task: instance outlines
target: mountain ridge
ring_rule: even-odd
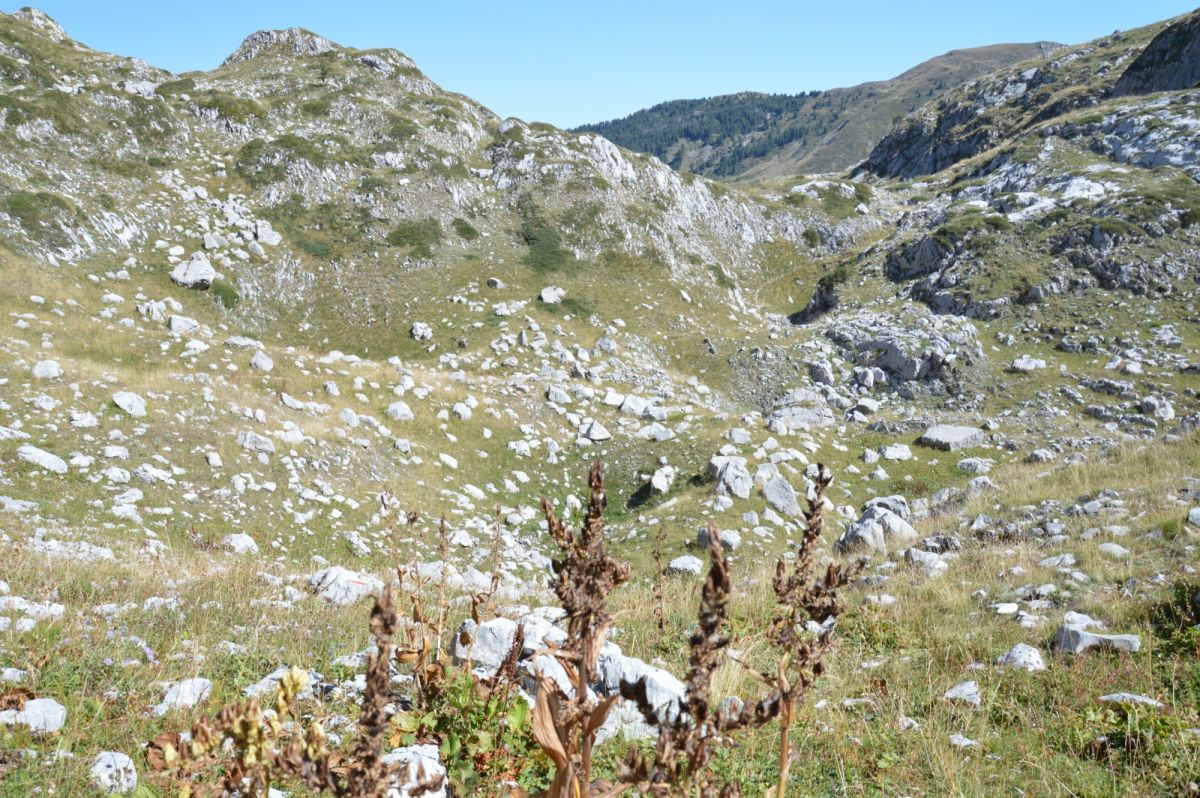
[[[197,794],[246,772],[220,742],[238,702],[286,691],[292,707],[243,748],[260,717],[250,703],[233,754],[330,751],[331,780],[363,756],[396,764],[392,794],[523,796],[554,782],[525,715],[480,712],[415,691],[436,670],[472,708],[478,677],[513,673],[513,704],[571,678],[539,659],[570,634],[556,601],[563,542],[600,539],[581,476],[603,463],[603,555],[629,564],[626,583],[606,592],[612,627],[594,665],[595,776],[615,784],[651,749],[661,723],[638,706],[721,707],[709,720],[761,709],[762,674],[781,673],[773,638],[830,651],[820,670],[801,672],[787,793],[826,795],[882,788],[900,794],[1168,795],[1193,793],[1200,660],[1195,655],[1200,478],[1200,88],[1122,95],[1112,90],[1128,73],[1153,90],[1192,73],[1182,61],[1169,21],[1060,50],[953,87],[900,122],[878,146],[878,172],[722,184],[599,137],[506,117],[440,87],[399,51],[342,49],[306,30],[253,33],[225,66],[180,76],[72,42],[40,13],[0,19],[0,535],[1,795]],[[781,752],[778,725],[708,735],[713,777],[756,795],[774,784]],[[393,644],[420,647],[434,671],[372,659],[368,596],[391,585],[437,632],[401,623]],[[839,595],[848,609],[774,605],[771,589],[793,594],[807,564],[860,569]],[[311,781],[271,771],[271,791],[316,798]],[[690,682],[717,667],[702,704],[680,703]],[[376,746],[358,745],[353,718],[365,703]],[[717,544],[727,558],[704,583],[702,553]],[[697,654],[696,599],[703,627],[724,639]],[[187,733],[221,763],[197,769]]]
[[[717,177],[750,180],[807,172],[830,172],[846,170],[865,158],[873,144],[886,133],[895,118],[913,110],[929,96],[1006,65],[1046,53],[1061,45],[1047,42],[1004,44],[952,50],[913,66],[893,78],[822,91],[785,95],[744,92],[695,100],[672,100],[612,121],[579,126],[573,130],[598,132],[631,149],[650,152],[674,167]]]

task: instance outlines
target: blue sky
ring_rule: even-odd
[[[499,114],[569,126],[617,117],[668,99],[703,97],[745,90],[790,93],[848,85],[891,77],[926,59],[951,49],[997,43],[1045,40],[1076,43],[1190,11],[1195,0],[1048,0],[876,2],[833,2],[625,0],[602,2],[511,0],[505,3],[452,0],[383,3],[354,0],[230,1],[42,0],[38,6],[58,20],[73,37],[97,49],[138,57],[176,72],[214,67],[254,29],[303,26],[353,47],[394,47],[413,57],[425,73],[444,87],[475,98]],[[19,6],[4,1],[0,8],[10,12]]]

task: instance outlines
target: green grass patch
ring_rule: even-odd
[[[184,94],[190,94],[195,91],[196,86],[194,80],[190,78],[181,78],[176,80],[165,82],[156,87],[155,92],[160,96],[169,98]]]
[[[266,111],[262,104],[252,99],[214,91],[208,91],[197,94],[193,99],[200,107],[212,109],[221,117],[237,123],[244,124],[255,118],[265,117]]]
[[[322,118],[328,117],[331,110],[332,102],[331,97],[327,96],[319,99],[302,103],[299,108],[303,113],[309,116]]]
[[[302,195],[293,194],[287,201],[262,213],[268,220],[293,243],[309,255],[322,259],[333,259],[349,253],[362,251],[369,243],[370,226],[372,222],[369,211],[359,206],[337,203],[325,203],[315,206],[307,206]]]
[[[576,263],[573,255],[562,246],[562,241],[558,230],[547,222],[529,195],[524,195],[519,202],[518,209],[522,222],[520,234],[522,240],[529,249],[522,261],[536,272],[553,272],[562,270]]]
[[[562,309],[574,316],[581,318],[588,318],[595,313],[595,304],[589,299],[584,297],[568,296],[562,299],[559,304]]]
[[[421,219],[402,223],[396,226],[386,237],[387,243],[391,246],[407,249],[412,256],[423,259],[427,259],[432,257],[434,247],[441,243],[443,236],[443,230],[440,222],[436,218],[428,217]]]
[[[6,125],[14,127],[27,122],[39,120],[50,121],[58,132],[69,135],[76,135],[85,132],[86,128],[83,115],[79,112],[76,99],[71,95],[55,90],[48,90],[33,96],[18,96],[11,94],[0,95],[0,109],[4,109]]]
[[[68,242],[65,235],[56,223],[76,214],[76,209],[66,200],[60,196],[51,192],[33,192],[17,191],[0,199],[0,211],[8,215],[20,224],[30,236],[56,246],[64,245]]]
[[[418,135],[420,127],[410,119],[393,115],[391,121],[387,134],[388,138],[398,141],[406,140]]]
[[[233,310],[241,299],[240,294],[234,285],[224,280],[218,279],[211,283],[209,290],[215,299],[227,310]]]
[[[456,217],[452,221],[451,225],[460,238],[467,241],[473,241],[478,238],[480,234],[477,229],[466,220],[460,217]]]
[[[361,156],[341,137],[331,137],[324,143],[333,145],[334,149],[330,151],[311,140],[292,134],[284,134],[270,141],[258,138],[246,143],[240,150],[233,170],[253,188],[257,188],[281,181],[286,177],[288,164],[303,160],[319,169],[339,162],[362,163]]]

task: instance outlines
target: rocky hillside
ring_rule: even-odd
[[[968,158],[984,153],[1015,137],[1034,130],[1073,111],[1095,108],[1114,96],[1142,95],[1196,87],[1200,55],[1196,50],[1196,19],[1195,14],[1061,50],[1017,65],[965,85],[928,104],[903,121],[876,145],[867,159],[867,167],[878,176],[909,178],[935,173]]]
[[[725,179],[750,180],[808,173],[843,171],[859,163],[899,117],[907,114],[934,97],[982,75],[1053,50],[1058,45],[1043,42],[1032,44],[1009,44],[952,51],[922,63],[894,78],[850,87],[788,95],[772,95],[749,92],[697,100],[676,100],[639,111],[621,119],[580,126],[579,132],[593,131],[628,149],[651,153],[675,169]]]
[[[757,268],[756,249],[773,241],[800,242],[803,230],[824,221],[766,207],[703,181],[680,177],[649,157],[622,152],[603,139],[502,119],[468,99],[443,92],[398,51],[351,51],[302,30],[254,34],[216,71],[184,76],[171,76],[142,63],[94,52],[67,39],[49,21],[37,29],[17,15],[6,20],[4,157],[0,167],[9,215],[3,229],[13,249],[48,262],[77,261],[115,252],[146,254],[148,261],[170,262],[171,254],[153,254],[158,239],[192,250],[216,226],[272,225],[291,245],[279,264],[249,247],[238,260],[246,318],[318,313],[316,293],[340,305],[331,312],[341,320],[368,316],[361,297],[388,274],[477,257],[503,277],[519,261],[542,271],[571,273],[579,263],[627,258],[662,264],[678,280],[723,268]],[[291,279],[305,257],[337,264],[337,272]],[[234,265],[225,235],[205,256],[228,271]],[[854,237],[858,225],[825,231],[833,237]],[[357,289],[329,291],[331,279]]]
[[[1187,70],[1164,54],[1190,51],[1191,17],[1075,46],[958,87],[901,124],[854,179],[769,179],[741,188],[683,173],[596,136],[503,118],[434,84],[397,50],[354,50],[302,29],[254,32],[218,69],[180,76],[78,44],[42,12],[21,10],[0,23],[0,556],[0,795],[166,794],[149,740],[178,733],[236,699],[271,698],[291,665],[308,674],[299,714],[328,730],[323,743],[345,754],[365,682],[368,598],[404,568],[408,590],[447,602],[446,657],[491,675],[526,631],[514,668],[526,696],[537,692],[540,642],[563,639],[543,499],[576,524],[588,466],[605,463],[609,550],[631,564],[630,582],[607,596],[617,615],[592,688],[612,702],[595,762],[611,776],[626,739],[653,737],[656,729],[616,696],[632,679],[652,684],[661,707],[679,707],[710,523],[718,526],[739,590],[711,698],[731,707],[760,688],[740,662],[771,672],[768,596],[776,556],[793,556],[819,462],[833,469],[821,556],[864,566],[835,625],[828,670],[798,711],[792,787],[799,793],[995,794],[1175,796],[1195,791],[1200,673],[1195,645],[1200,471],[1200,91],[1172,87]],[[442,730],[409,730],[411,675],[404,671],[388,686],[388,758],[413,780],[418,765],[468,783],[472,765]],[[777,755],[774,727],[749,734],[715,761],[750,796],[764,793]],[[532,793],[549,763],[526,755]]]

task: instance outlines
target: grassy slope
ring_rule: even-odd
[[[966,518],[980,511],[1004,518],[1019,517],[1021,506],[1055,498],[1068,503],[1107,488],[1119,488],[1126,505],[1094,521],[1067,521],[1073,538],[1088,524],[1118,523],[1130,527],[1118,540],[1133,552],[1128,560],[1114,561],[1096,550],[1109,535],[1047,548],[1020,541],[965,551],[945,578],[931,582],[901,566],[881,589],[899,600],[892,608],[867,605],[855,590],[829,675],[805,704],[796,741],[799,753],[790,795],[1000,794],[1125,796],[1179,794],[1199,763],[1194,738],[1176,734],[1159,750],[1114,754],[1106,761],[1087,755],[1089,742],[1109,728],[1094,699],[1107,692],[1130,691],[1152,696],[1168,705],[1160,715],[1195,726],[1200,670],[1195,659],[1168,656],[1174,641],[1158,636],[1149,621],[1147,606],[1166,598],[1169,584],[1182,577],[1196,544],[1179,522],[1186,510],[1173,497],[1186,478],[1200,471],[1200,441],[1194,436],[1175,446],[1129,447],[1097,460],[1053,470],[1051,480],[1032,465],[1007,466],[995,474],[1004,489],[966,507]],[[43,624],[22,639],[22,654],[5,662],[31,670],[34,690],[64,701],[75,720],[61,736],[41,740],[9,732],[5,747],[79,751],[79,758],[42,758],[20,767],[3,782],[2,795],[25,795],[35,783],[64,796],[91,795],[82,785],[89,750],[128,750],[132,742],[187,725],[187,712],[159,719],[129,707],[149,707],[160,699],[159,683],[197,675],[214,679],[214,702],[234,699],[236,690],[284,662],[316,669],[334,681],[351,676],[329,665],[331,657],[367,646],[365,602],[353,609],[331,610],[308,601],[293,606],[271,602],[281,594],[256,574],[273,568],[173,553],[166,562],[184,609],[138,609],[146,598],[163,594],[160,573],[134,564],[90,566],[18,555],[5,574],[17,594],[51,595],[71,607],[63,621]],[[698,585],[675,581],[667,591],[665,635],[655,630],[649,572],[640,567],[631,585],[614,593],[619,641],[626,651],[683,672]],[[1144,648],[1136,655],[1094,654],[1078,658],[1046,656],[1050,670],[1036,675],[990,667],[993,659],[1019,641],[1045,648],[1064,609],[1079,610],[1105,620],[1113,631],[1141,634]],[[986,607],[1020,584],[1064,581],[1037,561],[1062,550],[1074,552],[1092,581],[1067,589],[1043,626],[1029,631]],[[766,564],[744,560],[735,570],[734,646],[753,664],[769,668],[759,637],[770,605]],[[749,736],[721,757],[718,767],[757,795],[772,771],[775,735],[769,730]],[[942,691],[967,678],[979,680],[985,700],[979,710],[955,708],[940,698]],[[718,674],[717,695],[754,696],[757,686],[737,665],[727,661]],[[103,602],[131,603],[112,624],[97,623],[93,613],[76,609]],[[920,534],[957,531],[954,515],[919,523]],[[352,711],[335,700],[306,706],[320,717]],[[954,732],[979,741],[980,747],[962,751],[948,742]],[[216,654],[216,645],[228,639],[244,644],[246,653]],[[843,698],[872,698],[870,710],[840,708]],[[916,718],[920,731],[901,732],[900,716]],[[602,748],[601,762],[611,762],[621,747]],[[1158,529],[1164,540],[1141,540],[1142,533]],[[156,662],[145,664],[143,644],[154,652]],[[1020,564],[1028,573],[1012,577],[1007,570]],[[122,666],[130,657],[143,665]]]

